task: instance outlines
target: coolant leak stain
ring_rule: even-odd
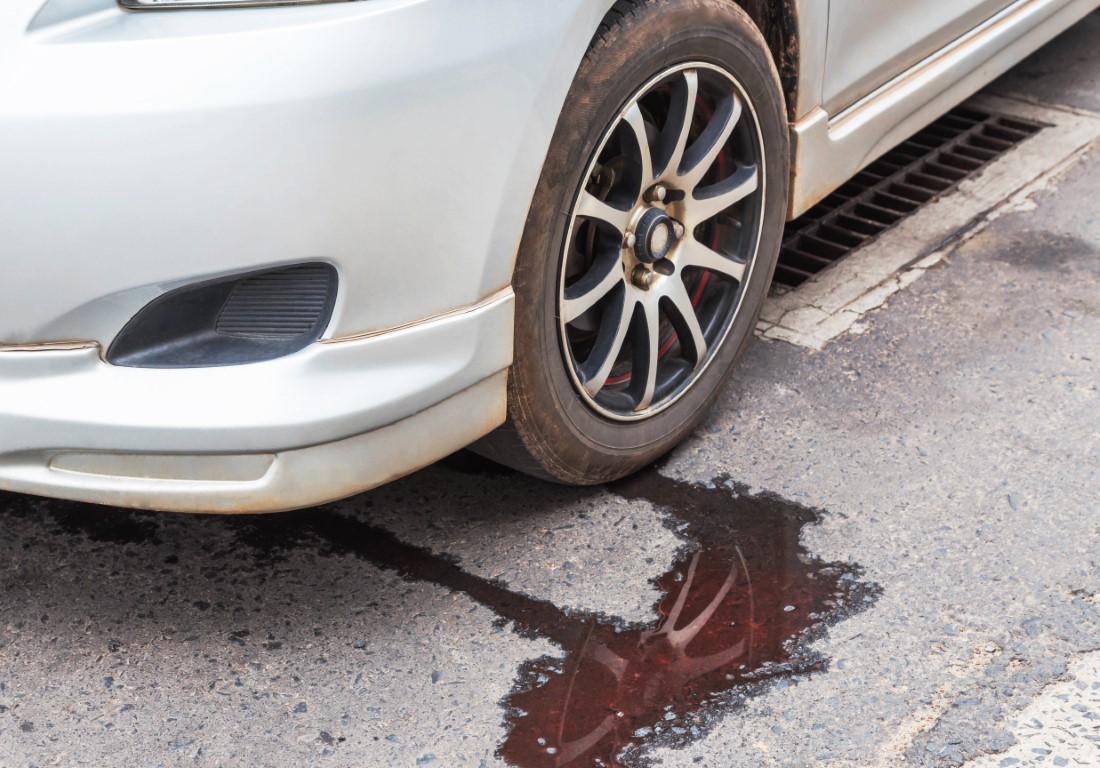
[[[672,527],[690,543],[656,584],[663,595],[648,626],[627,626],[608,617],[566,611],[548,602],[512,591],[504,584],[472,575],[446,559],[405,544],[379,528],[365,534],[360,523],[335,515],[314,520],[315,529],[338,550],[352,549],[378,566],[462,592],[492,610],[523,636],[548,638],[563,648],[564,658],[539,659],[524,666],[506,703],[508,735],[497,754],[516,768],[569,768],[638,765],[640,748],[659,744],[679,747],[703,735],[718,717],[729,712],[770,681],[825,669],[825,661],[805,647],[829,625],[872,604],[879,588],[858,581],[857,566],[824,562],[810,555],[799,542],[803,527],[819,520],[818,512],[772,496],[750,496],[733,484],[720,481],[704,487],[676,481],[651,470],[611,486],[610,490],[627,501],[647,501],[670,512]],[[467,461],[446,463],[454,471],[479,472],[478,464]],[[523,482],[518,475],[498,480],[503,483]]]
[[[817,519],[815,512],[772,497],[750,497],[717,483],[711,489],[679,483],[651,471],[615,485],[612,489],[628,500],[647,500],[668,510],[682,523],[677,529],[695,542],[656,583],[663,595],[650,626],[625,629],[607,622],[588,621],[566,648],[565,660],[543,660],[528,667],[508,701],[510,733],[498,754],[519,768],[572,768],[576,766],[618,766],[646,744],[682,745],[701,736],[718,714],[728,711],[768,680],[824,669],[824,661],[806,650],[805,643],[830,624],[868,605],[876,596],[875,586],[858,583],[854,567],[824,563],[808,554],[800,544],[800,529]]]
[[[879,587],[858,581],[858,566],[825,562],[809,554],[799,541],[803,527],[820,519],[815,511],[772,496],[752,496],[722,478],[704,487],[668,479],[653,468],[609,488],[626,501],[645,501],[667,510],[670,525],[686,544],[657,585],[662,595],[647,626],[632,626],[605,616],[563,610],[552,603],[510,590],[506,584],[470,574],[445,557],[405,543],[386,530],[328,508],[255,519],[201,520],[194,525],[228,526],[238,545],[253,549],[255,559],[275,562],[292,549],[320,547],[322,554],[354,555],[408,579],[430,582],[464,594],[489,609],[521,636],[551,640],[563,649],[562,657],[533,660],[521,669],[505,705],[508,734],[497,754],[515,768],[611,767],[644,764],[643,747],[686,745],[769,683],[825,669],[826,661],[807,649],[807,644],[832,624],[872,604]],[[92,540],[125,543],[156,541],[158,517],[50,501],[54,516],[67,532],[84,531]],[[534,481],[494,469],[484,481],[511,486]],[[485,474],[476,459],[444,462],[451,471]]]

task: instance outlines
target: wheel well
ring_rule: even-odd
[[[797,100],[800,49],[798,34],[797,0],[732,0],[746,12],[761,31],[771,51],[783,88],[789,115],[793,118],[793,113]]]
[[[798,34],[797,0],[726,0],[744,10],[760,30],[771,52],[784,92],[789,116],[792,120],[797,96],[800,48]],[[647,2],[657,2],[661,0],[617,0],[608,12],[596,33],[594,40],[599,38],[619,19],[633,9]]]

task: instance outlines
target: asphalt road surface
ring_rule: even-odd
[[[572,489],[545,485],[462,454],[382,489],[315,510],[253,520],[142,514],[0,493],[0,767],[49,766],[520,766],[935,766],[1100,765],[1100,216],[1100,151],[1083,154],[1029,204],[998,218],[844,336],[817,352],[777,341],[758,341],[707,423],[662,465],[610,488]],[[990,88],[994,92],[1100,113],[1100,16],[1094,15]]]

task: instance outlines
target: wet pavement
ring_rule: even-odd
[[[386,607],[371,599],[336,628],[290,619],[315,590],[342,605],[366,577],[392,576],[390,587],[429,586],[476,609],[483,633],[539,642],[544,653],[489,672],[507,693],[497,701],[459,699],[472,667],[433,656],[418,682],[446,692],[452,710],[498,707],[505,737],[458,756],[424,750],[412,763],[479,764],[493,757],[515,767],[632,765],[646,747],[684,745],[703,736],[746,701],[779,681],[825,672],[829,661],[811,648],[830,626],[873,605],[880,588],[859,578],[859,566],[817,559],[799,543],[802,529],[820,522],[820,512],[767,495],[749,495],[726,477],[702,487],[671,480],[653,469],[603,490],[555,489],[578,504],[600,500],[621,513],[614,523],[637,533],[628,511],[634,502],[662,509],[661,524],[675,544],[646,558],[664,572],[652,582],[659,599],[641,621],[571,608],[515,590],[504,577],[479,576],[460,567],[460,559],[407,543],[344,503],[265,519],[166,516],[4,495],[6,538],[4,594],[12,608],[0,653],[13,664],[0,677],[7,733],[51,750],[59,762],[86,762],[70,743],[74,729],[86,740],[99,728],[110,734],[178,721],[162,707],[197,696],[219,709],[217,695],[242,720],[271,710],[253,702],[279,701],[281,719],[303,719],[323,706],[315,677],[338,665],[369,702],[371,691],[355,661],[377,655],[381,643],[409,643],[400,629],[418,618],[436,622],[436,646],[451,616],[420,610],[412,616],[401,614],[401,599]],[[428,486],[446,500],[472,483],[502,500],[491,513],[505,518],[543,493],[543,484],[462,453],[392,488],[387,507],[403,504],[405,490]],[[386,725],[377,708],[365,703],[358,716],[345,714],[307,739],[323,758],[354,753],[364,746],[372,764],[387,748],[399,765],[409,743],[398,727],[362,741],[361,733]],[[231,764],[249,752],[218,753],[203,745],[207,722],[182,728],[164,743],[198,761]],[[15,670],[48,661],[33,640],[49,635],[46,652],[76,664],[61,676],[51,660],[39,680]],[[153,694],[165,684],[152,657],[184,664],[176,673],[180,687]],[[345,574],[334,583],[310,571],[319,559],[340,561]],[[39,700],[75,692],[81,705],[52,712]],[[565,577],[588,564],[578,557],[560,564]],[[373,672],[393,677],[403,670],[381,667]],[[546,531],[568,537],[572,524]],[[279,687],[304,691],[284,700]],[[631,583],[617,568],[612,575],[622,586]],[[390,613],[396,626],[374,624]],[[147,720],[152,702],[163,716]],[[370,496],[355,500],[370,510]]]
[[[857,581],[858,568],[840,563],[825,564],[800,547],[801,527],[818,519],[814,512],[769,496],[747,496],[726,481],[706,487],[685,485],[650,471],[614,485],[612,490],[626,499],[657,503],[670,514],[669,523],[687,539],[684,550],[656,584],[662,596],[650,621],[635,628],[595,616],[540,616],[537,632],[551,638],[566,654],[528,664],[506,702],[508,734],[498,754],[508,763],[523,768],[630,765],[641,748],[658,743],[675,746],[695,740],[752,694],[776,679],[824,671],[827,662],[807,647],[829,625],[872,604],[878,587]],[[527,617],[507,607],[497,610],[522,630],[533,628]]]
[[[545,485],[462,454],[382,489],[325,507],[276,517],[228,519],[138,513],[0,494],[0,767],[63,765],[332,766],[781,766],[1100,765],[1096,656],[1100,643],[1100,222],[1095,205],[1100,154],[1093,150],[1023,209],[1005,214],[863,320],[864,330],[814,352],[779,342],[758,342],[706,424],[661,466],[608,488],[576,489]],[[1100,110],[1100,16],[1096,15],[993,86],[995,92]]]

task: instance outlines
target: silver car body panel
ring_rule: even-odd
[[[829,18],[829,2],[817,2],[813,0],[800,0],[796,5],[797,32],[798,36],[798,87],[793,105],[789,105],[789,114],[796,120],[810,113],[821,106],[828,46]]]
[[[173,370],[122,368],[103,363],[98,345],[60,344],[27,345],[0,350],[0,488],[119,505],[165,510],[239,512],[288,509],[346,496],[415,469],[465,446],[503,422],[507,367],[511,361],[514,297],[509,289],[473,307],[387,333],[314,345],[300,353],[268,362],[233,367]],[[272,458],[256,475],[256,455]]]
[[[329,332],[336,337],[402,325],[480,300],[510,283],[515,253],[545,152],[573,74],[604,11],[604,0],[559,0],[535,5],[504,0],[377,0],[314,7],[129,13],[112,3],[92,3],[84,16],[42,27],[41,0],[8,0],[0,8],[0,164],[9,183],[0,184],[0,238],[7,255],[0,291],[0,344],[87,337],[106,346],[126,321],[152,297],[197,280],[307,260],[328,260],[339,269],[342,297]]]
[[[832,115],[944,47],[966,32],[977,27],[1009,5],[1011,0],[876,0],[829,0],[829,33],[821,106]]]
[[[260,511],[302,506],[360,491],[455,451],[502,423],[514,317],[511,272],[529,201],[572,76],[609,4],[603,0],[559,0],[534,6],[509,0],[386,0],[295,8],[129,13],[108,0],[10,0],[0,5],[0,262],[0,488],[128,506],[199,511]],[[169,370],[122,368],[105,363],[104,351],[126,322],[151,300],[177,287],[224,275],[319,259],[337,267],[341,286],[332,321],[321,342],[281,360],[221,368]],[[275,457],[261,477],[249,477],[257,455]]]
[[[613,0],[378,0],[303,7],[129,13],[110,0],[8,0],[0,5],[0,438],[0,489],[143,508],[248,513],[300,507],[364,490],[422,466],[478,438],[504,421],[508,365],[512,362],[515,302],[509,283],[530,200],[574,72]],[[834,115],[825,109],[830,63],[830,5],[809,0],[797,8],[800,62],[794,117],[792,213],[803,210],[882,152],[1100,4],[1100,0],[1021,0],[979,27]],[[328,261],[339,273],[340,290],[332,320],[321,341],[285,358],[222,368],[158,370],[110,366],[103,353],[127,321],[154,297],[198,281],[305,261]]]
[[[503,371],[408,417],[375,430],[338,441],[297,449],[239,455],[197,454],[143,454],[65,451],[32,451],[3,457],[0,466],[5,483],[27,493],[126,507],[171,511],[243,514],[292,510],[348,496],[391,481],[441,458],[484,435],[505,419],[505,402],[500,396],[508,375]]]
[[[1100,5],[1099,0],[1018,0],[1004,10],[836,114],[831,114],[820,105],[801,116],[792,126],[792,178],[789,217],[796,218],[869,163],[1004,72]],[[814,82],[817,71],[825,72],[827,61],[802,61],[801,72]]]

